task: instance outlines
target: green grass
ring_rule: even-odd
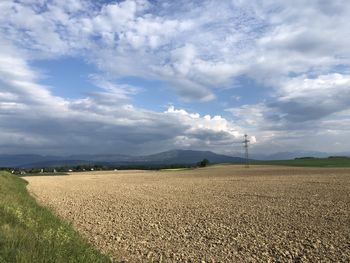
[[[6,172],[0,172],[0,263],[8,262],[11,263],[16,262],[21,263],[34,262],[38,263],[45,262],[55,262],[59,263],[78,262],[110,262],[109,258],[103,255],[85,240],[68,224],[57,217],[48,209],[37,204],[34,198],[29,195],[26,189],[26,182],[22,179]]]
[[[284,160],[262,161],[252,161],[251,164],[268,165],[281,165],[290,166],[311,167],[350,167],[350,158],[346,157],[336,157],[332,158],[318,158],[304,159]]]

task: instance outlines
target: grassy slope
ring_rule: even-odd
[[[311,167],[350,167],[350,158],[342,157],[338,157],[340,158],[323,158],[305,159],[285,160],[263,161],[253,161],[252,164],[257,164],[278,165],[296,166]]]
[[[65,262],[109,262],[109,259],[103,255],[90,245],[83,239],[66,223],[51,213],[49,209],[43,207],[38,205],[33,197],[29,195],[26,189],[26,182],[22,179],[5,172],[0,172],[0,263],[7,262]]]

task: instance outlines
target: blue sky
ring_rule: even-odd
[[[31,63],[32,67],[36,69],[41,72],[42,76],[38,82],[43,85],[49,86],[53,95],[72,99],[76,99],[86,95],[90,91],[96,90],[96,87],[89,80],[89,75],[93,74],[97,70],[94,66],[87,63],[83,60],[79,58],[69,58],[42,60],[36,60]]]
[[[316,151],[339,152],[349,151],[350,119],[350,31],[349,27],[350,5],[343,0],[327,1],[322,0],[304,1],[241,0],[167,1],[128,0],[124,1],[42,0],[2,0],[0,4],[0,153],[29,153],[52,154],[103,153],[147,154],[175,148],[206,150],[229,154],[241,151],[237,144],[247,132],[250,137],[254,153],[272,153],[282,151]]]

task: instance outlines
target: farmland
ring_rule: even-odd
[[[109,258],[103,255],[92,246],[85,240],[69,225],[58,218],[48,209],[38,205],[33,197],[29,195],[26,189],[26,182],[22,179],[8,173],[0,171],[0,262],[35,262],[39,263],[44,262],[89,262],[94,263],[101,262],[110,262]]]
[[[50,207],[60,216],[70,222],[86,238],[104,252],[119,260],[131,262],[148,262],[152,261],[177,262],[182,261],[203,262],[256,262],[281,261],[285,262],[350,261],[350,168],[309,168],[274,166],[253,166],[248,169],[237,166],[224,165],[190,170],[152,171],[122,171],[74,173],[68,176],[27,177],[29,191],[42,203]]]
[[[252,161],[252,164],[269,165],[278,165],[289,166],[310,167],[350,167],[350,157],[339,157],[317,158],[307,157],[305,158],[298,158],[291,160],[281,160],[259,161]]]

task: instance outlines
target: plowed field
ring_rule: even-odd
[[[69,176],[45,177],[25,177],[29,181],[28,190],[43,204],[49,206],[60,216],[71,222],[77,230],[98,247],[118,260],[130,262],[149,262],[153,261],[172,262],[313,262],[350,262],[350,168],[303,168],[256,166],[247,169],[237,166],[214,166],[208,168],[179,171],[128,171],[73,173]]]

